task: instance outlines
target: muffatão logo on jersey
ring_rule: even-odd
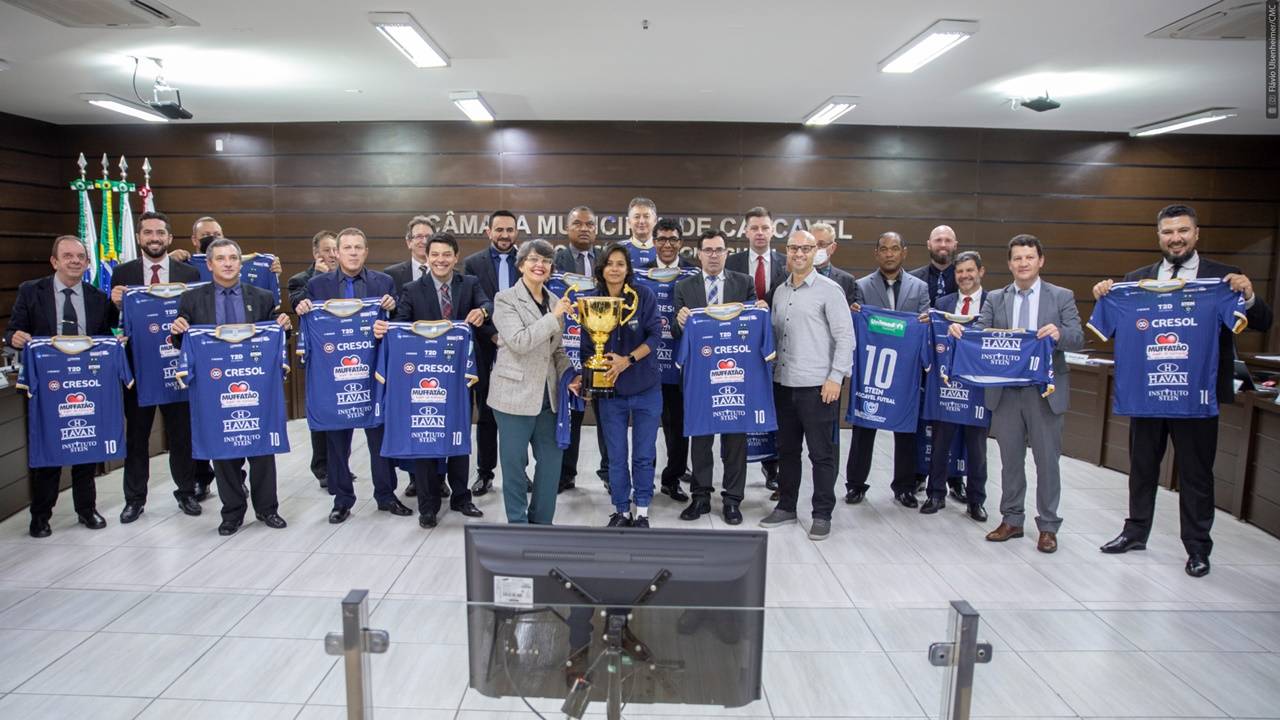
[[[58,408],[58,413],[59,417],[67,417],[88,415],[92,415],[95,410],[95,403],[88,399],[85,393],[81,392],[73,392],[66,395],[63,402],[59,403]]]
[[[363,362],[361,357],[355,354],[343,356],[333,368],[333,381],[343,381],[367,379],[370,375],[370,367],[367,363]]]
[[[252,390],[250,384],[245,381],[236,381],[228,384],[226,392],[220,393],[220,406],[224,408],[257,406],[259,402],[259,393]]]
[[[905,336],[906,326],[906,321],[902,319],[888,317],[876,315],[871,315],[868,320],[868,328],[870,332],[901,337]]]
[[[447,400],[447,392],[446,388],[442,387],[437,377],[428,377],[420,380],[417,387],[411,388],[411,403],[445,403]]]

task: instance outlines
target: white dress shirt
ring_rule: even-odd
[[[1042,287],[1042,281],[1038,276],[1031,288],[1031,292],[1025,299],[1019,294],[1017,284],[1013,285],[1014,294],[1014,302],[1010,319],[1012,325],[1016,326],[1021,312],[1021,303],[1030,302],[1029,317],[1030,327],[1024,329],[1033,330],[1038,330],[1038,310]]]
[[[961,309],[963,308],[965,299],[970,297],[970,304],[969,313],[965,316],[970,317],[978,316],[980,310],[983,290],[980,286],[972,295],[967,295],[962,292],[958,295],[955,313],[962,314]]]
[[[655,258],[655,267],[659,269],[677,269],[680,267],[679,256],[672,263],[668,264],[663,263],[660,258]]]
[[[415,258],[411,257],[412,274],[410,280],[410,282],[417,280],[423,277],[425,267],[426,273],[430,275],[430,269],[428,265],[420,262]]]
[[[143,273],[143,284],[148,286],[152,284],[151,280],[152,276],[152,265],[159,265],[159,283],[164,284],[170,282],[170,260],[167,253],[159,260],[154,260],[144,254],[141,257]]]
[[[771,278],[771,249],[766,249],[763,254],[756,252],[753,248],[749,252],[749,260],[747,274],[754,280],[756,270],[761,258],[763,259],[764,273],[764,283],[766,291],[770,290],[772,285]]]

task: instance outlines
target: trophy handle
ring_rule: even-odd
[[[620,325],[628,323],[634,316],[638,308],[639,302],[638,294],[631,286],[627,285],[623,289],[621,294],[625,298],[629,296],[631,301],[630,306],[623,300],[622,310],[626,312],[620,321]]]
[[[579,286],[575,283],[566,288],[565,297],[569,299],[571,304],[570,309],[567,315],[576,322],[580,322],[578,314],[577,303],[577,298],[573,297],[575,293],[580,292]]]

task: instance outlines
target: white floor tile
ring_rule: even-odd
[[[159,633],[164,634],[222,636],[241,618],[264,598],[259,596],[249,595],[158,592],[148,597],[105,628],[109,632]]]
[[[993,651],[991,662],[975,666],[971,710],[973,716],[1016,718],[1032,716],[1047,717],[1076,717],[1071,708],[1015,653]],[[926,653],[890,653],[890,658],[922,707],[934,712],[939,708],[943,682],[946,677],[946,669],[932,666]]]
[[[775,652],[803,651],[808,652],[875,652],[881,650],[881,646],[867,626],[858,610],[851,608],[809,608],[786,607],[768,609],[765,614],[765,638],[764,647]]]
[[[110,548],[91,546],[42,544],[9,544],[0,549],[0,580],[10,580],[32,587],[44,587],[89,564],[106,553]]]
[[[308,557],[305,553],[234,550],[220,547],[210,553],[183,573],[172,580],[166,588],[173,590],[187,590],[208,589],[266,591],[274,589]]]
[[[1151,655],[1157,662],[1171,671],[1230,716],[1244,718],[1274,717],[1280,710],[1280,683],[1275,682],[1280,676],[1280,655],[1260,653],[1158,653]]]
[[[281,704],[161,699],[152,702],[136,720],[169,720],[175,718],[186,720],[293,720],[301,710],[301,706],[296,704]]]
[[[1223,651],[1262,651],[1262,647],[1234,628],[1217,613],[1185,612],[1097,611],[1096,615],[1142,650],[1153,652],[1218,650]]]
[[[439,597],[461,601],[465,599],[466,593],[464,566],[459,558],[418,556],[409,559],[399,577],[388,591],[391,596],[400,597]]]
[[[1072,607],[1076,605],[1074,598],[1029,565],[1004,565],[945,565],[936,567],[937,572],[956,592],[956,598],[967,600],[977,607]]]
[[[981,613],[981,620],[998,634],[1004,649],[1019,651],[1098,651],[1127,652],[1139,650],[1125,636],[1091,612],[1070,610],[988,610]]]
[[[91,588],[99,587],[128,589],[133,588],[154,589],[164,585],[198,562],[200,557],[185,549],[139,547],[117,547],[82,568],[63,577],[56,585],[62,587]]]
[[[323,643],[313,640],[265,639],[252,638],[223,638],[164,691],[163,697],[174,699],[214,700],[282,703],[305,703],[319,685],[324,675],[338,659],[325,654]]]
[[[0,614],[0,627],[36,629],[98,631],[147,597],[146,593],[134,592],[48,589],[37,593]]]
[[[909,607],[946,607],[950,601],[962,598],[930,565],[878,564],[874,565],[832,565],[831,569],[854,604],[860,608]]]
[[[315,553],[302,562],[294,571],[277,586],[277,590],[284,592],[303,591],[344,594],[352,588],[367,589],[375,595],[387,592],[410,560],[405,556],[380,556],[358,557],[347,555],[332,555]]]
[[[860,608],[860,613],[885,652],[917,652],[926,653],[932,643],[949,641],[948,626],[950,610],[943,608]],[[996,642],[987,625],[980,625],[979,641]]]
[[[321,640],[330,632],[340,632],[342,627],[341,601],[330,598],[271,596],[262,599],[225,634],[230,636]]]
[[[96,720],[132,720],[151,702],[147,698],[102,697],[61,695],[23,694],[13,693],[0,698],[0,717],[28,720],[65,720],[69,718],[92,718]]]
[[[467,620],[468,608],[464,602],[440,598],[411,600],[387,598],[379,602],[371,614],[370,627],[386,630],[390,634],[393,643],[405,642],[456,645],[466,646],[468,642]]]
[[[1222,715],[1218,708],[1147,655],[1139,653],[1070,652],[1066,653],[1019,653],[1043,680],[1060,695],[1073,710],[1082,716],[1193,717],[1217,717]]]
[[[916,701],[907,685],[884,653],[778,653],[766,652],[765,657],[764,681],[774,717],[863,716],[922,716],[935,708],[925,709]]]
[[[18,688],[23,692],[61,694],[155,697],[212,646],[216,639],[199,636],[153,635],[100,633],[88,639]]]
[[[375,706],[393,708],[457,709],[468,683],[468,659],[467,648],[461,646],[400,643],[393,643],[387,654],[371,658],[372,689]],[[313,703],[344,703],[344,686],[341,666],[335,666],[313,698]]]
[[[89,637],[92,633],[67,631],[0,629],[0,647],[3,651],[0,655],[0,693],[10,692],[17,687]]]
[[[817,564],[807,565],[787,564],[768,567],[766,582],[766,605],[772,607],[851,607],[852,603],[829,566]]]

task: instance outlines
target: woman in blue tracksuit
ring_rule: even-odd
[[[657,351],[661,341],[662,326],[655,295],[646,287],[632,285],[633,267],[625,245],[614,243],[598,256],[594,271],[598,295],[619,297],[628,304],[635,293],[636,310],[630,320],[611,332],[603,350],[610,367],[607,375],[615,379],[615,396],[597,401],[609,459],[609,481],[611,497],[615,510],[608,523],[609,527],[649,527],[648,510],[653,494],[657,434],[662,414],[662,399]],[[588,357],[595,350],[588,333],[583,332],[582,358]],[[627,434],[628,423],[632,428],[629,448]]]

